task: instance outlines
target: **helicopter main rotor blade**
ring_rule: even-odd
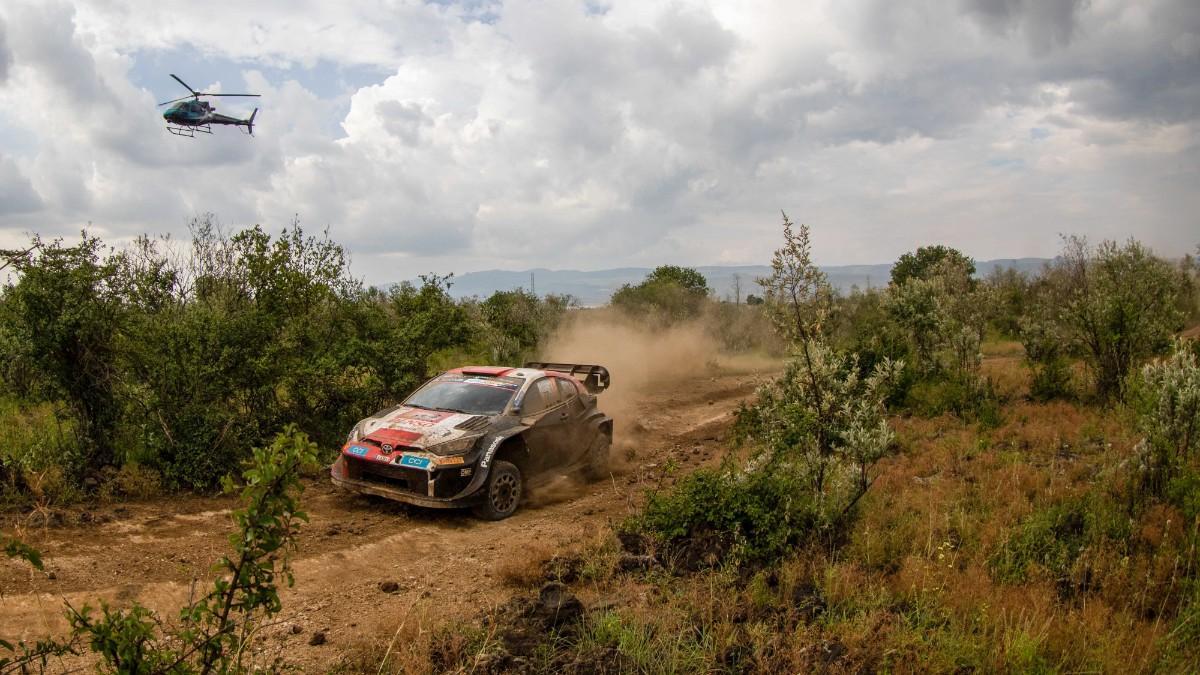
[[[169,75],[178,82],[188,90],[194,96],[198,96],[199,94],[177,76],[174,73]]]
[[[177,102],[193,98],[192,96],[186,96],[180,98],[161,103],[158,104],[158,106],[168,105],[168,104]]]
[[[259,97],[262,95],[252,94],[234,94],[212,93],[197,93],[196,96],[226,97]]]

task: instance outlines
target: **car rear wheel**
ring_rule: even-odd
[[[587,463],[585,467],[585,475],[590,480],[598,480],[608,477],[610,473],[609,464],[609,458],[611,446],[611,437],[603,432],[598,432],[589,447],[587,455]]]
[[[519,469],[514,465],[505,461],[496,461],[493,465],[484,489],[484,500],[473,510],[476,516],[483,519],[497,521],[511,516],[516,510],[520,502],[523,492],[522,478]]]

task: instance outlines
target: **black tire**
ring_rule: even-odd
[[[591,442],[587,454],[587,463],[584,470],[586,478],[594,481],[606,478],[610,476],[609,461],[611,446],[611,437],[603,431],[599,431]]]
[[[483,501],[474,508],[474,514],[481,519],[495,521],[502,520],[512,515],[517,509],[523,495],[523,485],[521,473],[514,464],[504,461],[495,461],[483,489]]]

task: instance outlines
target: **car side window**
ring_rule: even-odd
[[[569,401],[578,393],[574,385],[566,379],[556,378],[561,400],[565,401]]]
[[[534,382],[526,393],[521,405],[521,414],[526,416],[538,414],[547,408],[554,406],[559,402],[559,395],[553,382],[548,378],[543,378]]]

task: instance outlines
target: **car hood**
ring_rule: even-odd
[[[382,446],[405,447],[419,450],[467,436],[478,436],[489,426],[491,418],[485,415],[468,414],[401,406],[378,417],[369,418],[362,423],[363,438],[377,443]]]

